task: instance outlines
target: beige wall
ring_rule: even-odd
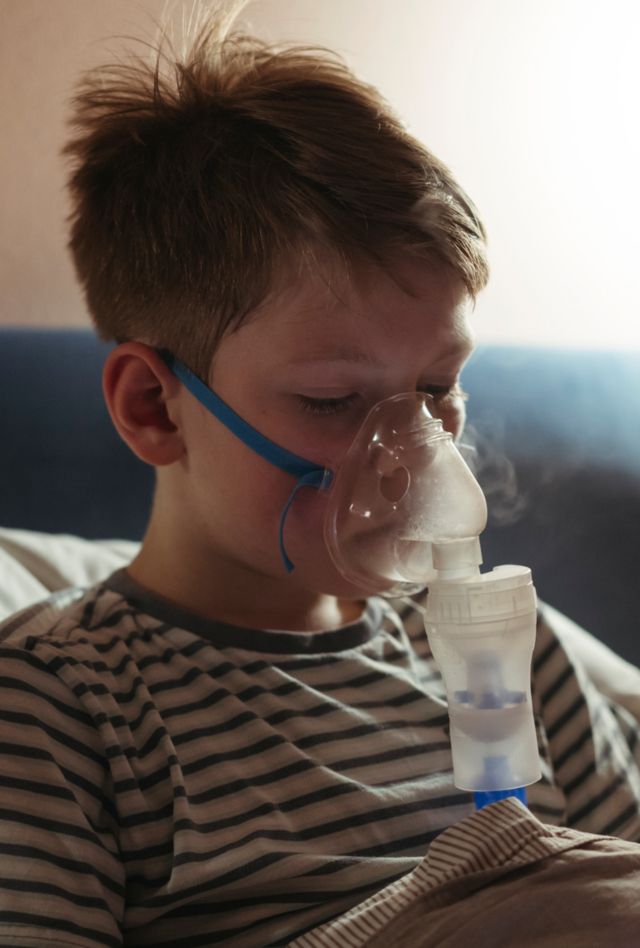
[[[108,55],[108,45],[103,42],[105,36],[148,29],[148,11],[158,14],[163,5],[155,0],[132,3],[125,0],[2,0],[2,30],[0,36],[0,88],[2,96],[2,148],[0,158],[2,209],[0,228],[0,289],[2,296],[0,322],[39,325],[86,324],[89,319],[65,248],[67,204],[64,190],[65,168],[60,153],[64,141],[66,106],[75,79],[82,70]]]
[[[479,338],[487,340],[640,347],[640,323],[636,288],[640,241],[637,221],[640,216],[640,142],[636,121],[640,68],[635,39],[640,28],[639,4],[629,0],[427,0],[253,0],[242,17],[262,36],[324,43],[342,52],[362,76],[377,84],[417,135],[448,163],[478,204],[488,225],[494,278],[477,309]],[[0,105],[3,125],[0,158],[0,322],[39,325],[86,324],[89,320],[66,253],[64,167],[59,152],[64,140],[65,103],[81,69],[110,57],[119,44],[105,39],[119,34],[154,36],[153,17],[161,17],[165,0],[0,0]],[[172,0],[175,18],[192,8],[192,0]]]
[[[3,211],[0,221],[0,323],[30,325],[86,325],[89,320],[66,249],[66,220],[65,165],[60,153],[65,140],[67,105],[76,78],[87,67],[111,59],[120,46],[120,41],[108,38],[126,35],[154,38],[155,24],[168,11],[177,24],[193,8],[193,0],[87,0],[0,0],[2,30],[0,34],[0,80],[3,148],[0,153],[0,190]],[[382,76],[386,71],[385,34],[388,5],[377,0],[323,0],[255,0],[247,6],[239,22],[248,24],[257,32],[274,39],[289,38],[341,47],[357,66],[370,59],[383,61]],[[405,30],[408,34],[420,3],[408,1],[396,27],[399,43]]]

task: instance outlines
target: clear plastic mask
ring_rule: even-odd
[[[386,595],[416,591],[424,587],[433,576],[431,544],[478,536],[486,526],[487,510],[484,495],[457,448],[451,435],[429,411],[430,398],[421,392],[395,395],[377,404],[369,413],[338,468],[331,485],[325,522],[325,541],[336,567],[351,582],[366,590],[381,591]]]

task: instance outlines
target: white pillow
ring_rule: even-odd
[[[541,603],[542,615],[559,638],[569,654],[576,657],[581,663],[589,677],[600,691],[618,704],[626,708],[640,722],[640,670],[617,654],[566,616],[545,603]]]
[[[66,534],[50,534],[16,529],[0,528],[0,621],[7,616],[46,597],[52,592],[72,586],[92,586],[117,569],[127,565],[137,554],[139,543],[123,540],[88,540]]]

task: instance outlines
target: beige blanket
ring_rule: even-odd
[[[484,808],[438,836],[427,856],[417,869],[337,919],[297,939],[289,948],[358,948],[361,944],[374,948],[572,948],[640,948],[640,844],[544,825],[513,798]]]

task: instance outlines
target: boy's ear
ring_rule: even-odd
[[[140,459],[154,466],[163,466],[176,462],[184,453],[184,442],[178,426],[172,421],[172,414],[177,417],[176,399],[180,391],[180,384],[155,349],[141,342],[128,342],[117,346],[108,354],[103,371],[103,392],[110,415],[120,436]]]

